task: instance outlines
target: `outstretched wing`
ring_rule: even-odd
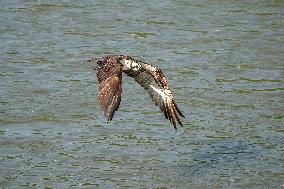
[[[175,102],[171,91],[169,87],[162,71],[158,68],[152,65],[144,63],[140,61],[136,61],[136,63],[140,65],[138,70],[128,69],[123,71],[127,74],[127,75],[131,77],[144,88],[151,97],[155,104],[155,105],[159,106],[160,110],[164,113],[165,117],[170,120],[170,121],[173,125],[176,130],[176,126],[177,122],[180,126],[183,126],[179,116],[180,116],[184,117],[181,112],[178,108],[176,103]]]
[[[97,67],[97,76],[99,83],[99,100],[100,108],[106,118],[108,122],[111,121],[116,110],[118,110],[120,103],[121,99],[122,85],[122,74],[123,66],[119,64],[117,64],[107,63],[106,65]]]

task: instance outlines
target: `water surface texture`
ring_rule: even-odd
[[[265,188],[284,188],[284,2],[280,0],[224,1],[209,0],[195,1],[120,1],[13,0],[0,2],[0,186],[4,188]],[[84,61],[90,57],[104,56],[109,54],[129,54],[162,68],[172,89],[178,105],[186,117],[183,121],[185,129],[179,128],[177,133],[141,87],[130,78],[124,77],[123,84],[122,103],[112,122],[107,124],[99,109],[97,100],[98,84],[92,65]]]

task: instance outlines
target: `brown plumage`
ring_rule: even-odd
[[[116,64],[116,60],[112,57],[107,57],[104,59],[98,60],[97,63],[98,64],[97,69],[97,76],[99,83],[99,102],[101,110],[104,114],[104,115],[107,119],[107,121],[111,121],[113,117],[114,113],[119,107],[120,101],[121,101],[122,83],[122,75],[123,65],[119,64]]]
[[[101,110],[108,121],[111,121],[116,110],[118,110],[121,98],[122,86],[122,72],[131,77],[144,88],[151,97],[155,105],[159,106],[160,110],[164,113],[165,117],[170,120],[176,130],[177,123],[181,126],[183,126],[179,116],[184,117],[181,112],[178,108],[175,102],[167,81],[161,69],[154,66],[135,59],[129,56],[125,55],[111,55],[100,58],[94,60],[97,62],[97,76],[99,83],[99,102]]]

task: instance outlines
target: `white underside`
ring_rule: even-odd
[[[166,94],[164,93],[165,92],[160,89],[152,85],[149,86],[155,91],[161,96],[162,96],[164,102],[166,102],[167,98]]]

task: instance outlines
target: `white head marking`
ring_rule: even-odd
[[[134,71],[138,71],[141,67],[141,65],[134,61],[132,61],[131,67]]]
[[[138,71],[141,67],[142,66],[135,61],[136,60],[126,59],[122,59],[120,62],[127,68],[125,69],[130,69],[134,71]]]

